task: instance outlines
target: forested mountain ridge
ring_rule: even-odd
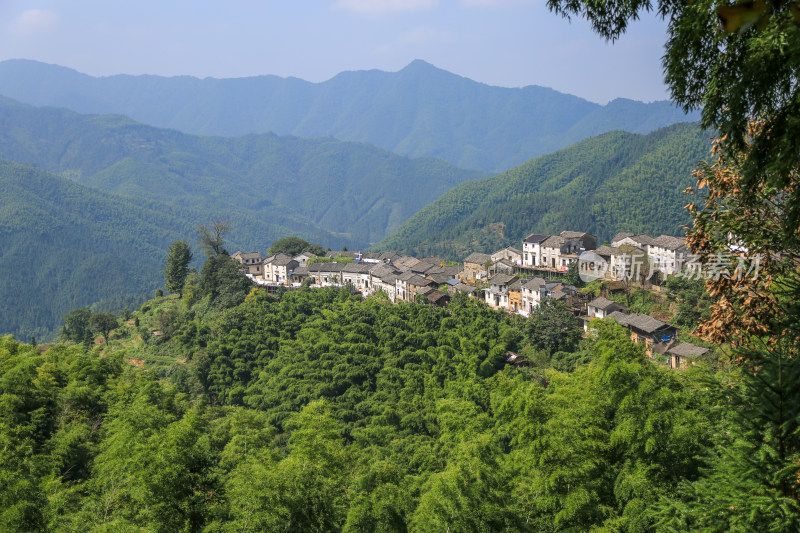
[[[232,79],[116,75],[96,78],[62,67],[25,60],[0,61],[0,94],[36,105],[67,107],[80,112],[122,114],[148,124],[197,134],[234,136],[269,132],[307,137],[332,136],[336,138],[367,143],[411,157],[440,157],[460,167],[500,173],[535,156],[565,147],[586,137],[619,129],[643,134],[670,124],[698,119],[697,115],[687,116],[665,100],[646,104],[620,98],[604,106],[544,87],[502,88],[487,85],[447,72],[418,59],[398,72],[368,71],[343,72],[327,81],[315,84],[298,79],[267,76]]]
[[[164,258],[171,243],[177,240],[187,240],[195,250],[198,257],[196,228],[201,224],[207,224],[218,212],[199,208],[175,205],[139,197],[135,198],[95,189],[45,171],[0,159],[0,302],[0,332],[13,334],[26,340],[33,334],[40,340],[50,340],[60,326],[62,314],[77,307],[96,305],[99,309],[117,312],[129,303],[138,305],[163,285]],[[303,227],[274,224],[240,213],[228,213],[232,228],[228,246],[255,249],[266,247],[265,235],[289,235]],[[306,225],[307,232],[320,242],[337,242],[338,237]]]
[[[28,339],[32,334],[44,341],[61,323],[61,317],[71,309],[105,301],[116,313],[129,301],[140,302],[162,283],[163,258],[170,243],[193,232],[192,224],[198,217],[189,210],[176,210],[155,202],[129,199],[89,188],[46,172],[0,160],[0,279],[0,331]]]
[[[584,231],[597,235],[601,243],[621,231],[675,235],[683,234],[681,226],[689,222],[684,191],[686,187],[695,184],[691,173],[698,162],[709,157],[708,144],[710,135],[695,124],[677,124],[646,135],[612,132],[585,140],[564,150],[539,157],[499,175],[462,184],[422,209],[376,247],[416,255],[440,255],[459,259],[473,251],[490,252],[508,245],[519,246],[523,238],[532,232],[557,234],[564,230]]]
[[[110,115],[82,115],[65,109],[37,108],[4,98],[0,99],[0,157],[65,175],[83,184],[117,193],[197,209],[230,218],[247,217],[260,221],[261,227],[241,228],[249,235],[259,230],[264,244],[293,233],[330,246],[363,247],[380,240],[423,206],[457,184],[486,174],[459,169],[435,158],[411,159],[368,145],[329,138],[305,139],[264,134],[233,138],[197,136],[141,124],[125,117]]]

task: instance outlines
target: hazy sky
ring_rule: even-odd
[[[140,0],[129,2],[102,0],[42,1],[0,0],[0,59],[24,58],[62,65],[96,76],[116,73],[234,77],[268,74],[294,76],[318,83],[342,71],[370,69],[397,71],[414,59],[423,59],[443,69],[492,85],[507,86],[542,85],[602,103],[619,96],[647,101],[667,98],[660,61],[665,40],[665,23],[651,16],[639,21],[615,45],[601,40],[582,19],[569,22],[547,11],[544,0],[237,0]]]

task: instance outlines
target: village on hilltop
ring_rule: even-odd
[[[685,367],[692,358],[704,354],[707,349],[684,342],[677,343],[677,328],[653,317],[639,314],[628,314],[626,306],[602,296],[593,298],[562,279],[573,263],[591,279],[604,279],[611,282],[609,290],[619,290],[624,282],[619,280],[619,273],[631,267],[631,257],[638,254],[647,261],[650,277],[662,279],[679,271],[682,258],[687,252],[685,239],[666,235],[655,237],[645,234],[619,233],[612,239],[610,245],[597,246],[597,237],[587,233],[563,230],[559,235],[532,234],[523,240],[521,249],[507,247],[490,254],[475,252],[467,256],[462,263],[449,263],[438,257],[417,258],[391,252],[329,251],[322,259],[307,251],[295,256],[279,253],[265,258],[258,252],[235,252],[231,257],[243,265],[253,282],[272,290],[301,287],[347,286],[365,296],[383,291],[391,301],[421,301],[436,306],[446,306],[455,293],[461,293],[484,300],[491,308],[527,316],[546,299],[560,301],[584,322],[584,330],[589,332],[589,322],[596,318],[611,318],[630,331],[633,341],[644,343],[648,355],[659,354],[668,358],[668,366],[675,368]]]

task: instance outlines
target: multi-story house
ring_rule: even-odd
[[[474,252],[464,259],[464,269],[462,273],[464,281],[472,283],[484,276],[492,262],[490,255],[478,252]]]
[[[541,251],[541,242],[545,240],[550,236],[546,235],[536,234],[531,234],[523,240],[522,261],[523,266],[531,267],[532,266],[541,266],[542,262]]]
[[[521,284],[521,289],[522,309],[526,312],[530,312],[541,303],[542,299],[546,297],[547,293],[546,282],[543,278],[535,277]]]
[[[231,258],[237,260],[243,265],[247,267],[247,273],[255,277],[261,277],[263,270],[263,261],[264,259],[259,252],[254,252],[246,253],[238,251],[231,255]]]
[[[491,307],[497,309],[508,309],[509,305],[509,286],[519,279],[515,276],[505,274],[495,274],[489,281],[490,287],[484,290],[484,297],[487,304]]]
[[[263,261],[263,273],[265,281],[273,283],[277,283],[287,285],[291,284],[291,275],[293,270],[299,266],[299,263],[290,256],[286,254],[280,253],[269,257]]]
[[[505,260],[510,261],[513,265],[518,265],[522,264],[522,251],[512,247],[507,247],[493,253],[490,257],[493,262],[497,262],[501,260]]]
[[[666,275],[673,275],[679,271],[688,253],[688,249],[684,238],[662,235],[652,240],[652,244],[648,248],[648,255],[653,271],[659,271]]]

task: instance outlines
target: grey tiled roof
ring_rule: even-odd
[[[439,284],[443,284],[447,282],[453,278],[445,273],[427,273],[425,276]]]
[[[409,284],[422,287],[423,286],[427,286],[435,283],[435,282],[424,277],[419,275],[415,275],[415,276],[411,278],[406,282]]]
[[[417,276],[417,274],[409,270],[402,273],[397,276],[398,280],[405,281],[407,281],[412,278],[416,276]]]
[[[662,235],[657,238],[653,239],[653,243],[658,246],[671,250],[676,250],[686,245],[685,238],[669,236],[665,235]]]
[[[298,265],[298,262],[296,261],[290,256],[282,254],[278,254],[271,262],[273,265],[280,266],[285,266],[289,267]]]
[[[462,283],[459,283],[453,286],[453,287],[456,291],[469,293],[470,294],[474,293],[477,290],[476,287]]]
[[[627,326],[629,317],[626,313],[619,311],[615,311],[611,313],[605,318],[612,318],[618,323],[623,326]]]
[[[546,235],[540,234],[534,234],[530,235],[523,240],[523,242],[533,244],[539,243],[543,241],[550,236]]]
[[[232,255],[238,255],[243,259],[251,259],[249,260],[258,259],[263,259],[260,252],[249,252],[245,253],[239,251]]]
[[[646,333],[650,334],[667,325],[666,323],[647,315],[637,314],[628,315],[628,325]]]
[[[559,248],[563,245],[565,241],[563,237],[559,236],[551,236],[546,239],[540,243],[541,247],[555,248]]]
[[[584,232],[566,231],[562,231],[560,234],[561,237],[566,238],[580,238],[585,236],[590,234],[588,234]]]
[[[683,357],[690,356],[697,356],[702,355],[709,351],[709,349],[697,346],[693,344],[687,342],[683,342],[675,347],[670,348],[667,352],[668,353]]]
[[[538,277],[534,277],[524,282],[522,286],[528,289],[533,290],[537,290],[541,287],[545,286],[547,281],[542,278]]]
[[[518,277],[510,275],[507,274],[499,273],[489,278],[489,283],[493,285],[505,285],[510,283],[516,280]]]
[[[629,238],[635,242],[642,245],[650,245],[654,243],[653,237],[648,234],[638,234]]]
[[[601,296],[589,302],[588,306],[594,307],[598,309],[605,310],[614,305],[620,306],[621,308],[625,307],[614,301]]]
[[[487,254],[476,252],[474,252],[468,256],[464,259],[464,263],[475,263],[483,265],[484,264],[491,261],[491,256]]]
[[[606,245],[598,247],[594,252],[598,255],[603,256],[609,256],[613,255],[617,252],[616,248],[609,246]]]
[[[387,272],[387,273],[382,274],[379,278],[384,284],[395,285],[397,280],[397,276],[395,273],[391,272]]]

